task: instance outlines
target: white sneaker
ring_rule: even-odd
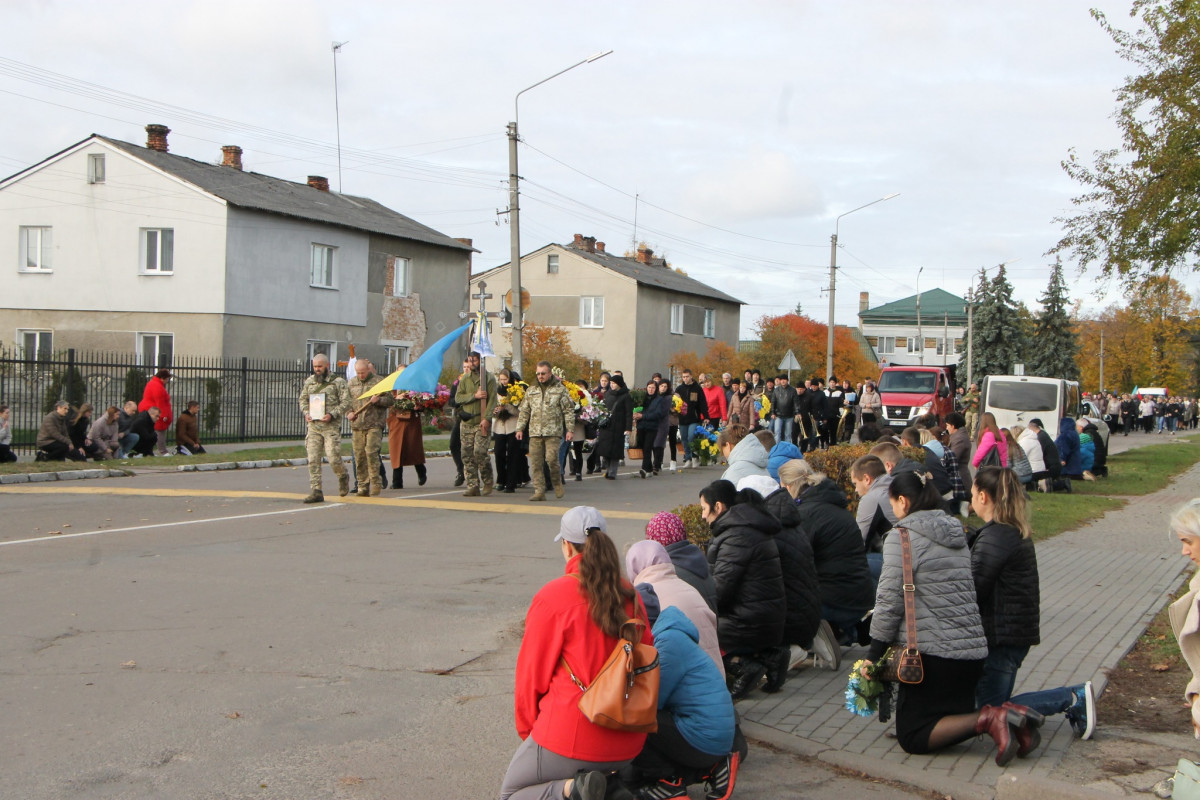
[[[681,469],[691,469],[695,467],[692,460],[688,459],[683,462]]]
[[[813,640],[814,666],[820,667],[834,671],[840,668],[841,662],[841,648],[828,621],[822,620],[819,628]]]
[[[669,464],[669,471],[674,472],[675,472],[677,468],[676,466],[676,462],[672,460]]]
[[[803,648],[796,645],[791,645],[790,649],[791,657],[789,664],[789,671],[798,669],[805,660],[809,657],[809,653]]]

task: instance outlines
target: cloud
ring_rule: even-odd
[[[694,177],[686,183],[681,194],[688,213],[703,219],[716,219],[731,223],[814,215],[822,210],[824,203],[819,189],[790,155],[782,152],[756,149],[744,157],[730,159]]]

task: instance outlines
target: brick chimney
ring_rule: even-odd
[[[584,249],[583,235],[577,232],[574,236],[572,247],[580,250]]]
[[[311,187],[324,192],[329,192],[329,183],[327,177],[310,175],[307,180],[307,184]]]
[[[595,244],[595,252],[602,254],[606,254],[605,243],[601,241],[597,241]]]
[[[595,251],[596,240],[595,237],[583,237],[583,244],[586,251],[590,253],[594,253]]]
[[[233,168],[239,171],[243,170],[242,159],[242,155],[243,151],[241,147],[233,145],[228,146],[222,146],[223,161],[221,165]]]
[[[859,313],[866,312],[869,308],[869,293],[864,291],[865,292],[860,292],[859,299]]]
[[[168,135],[171,131],[167,126],[159,124],[150,124],[145,127],[147,138],[146,148],[153,149],[162,152],[168,152]]]
[[[637,260],[639,263],[648,264],[652,263],[653,257],[653,250],[645,245],[639,245],[637,249]]]

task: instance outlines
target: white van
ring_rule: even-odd
[[[992,412],[1000,428],[1010,428],[1014,425],[1027,426],[1029,420],[1036,418],[1041,420],[1044,429],[1052,436],[1057,436],[1060,420],[1066,415],[1078,420],[1081,414],[1081,395],[1078,382],[1061,379],[1029,376],[1004,375],[985,377],[981,389],[980,406],[981,412]]]

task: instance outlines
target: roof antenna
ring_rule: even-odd
[[[338,193],[342,194],[342,173],[341,156],[340,133],[340,111],[338,101],[337,60],[337,55],[342,47],[347,44],[349,40],[341,42],[332,42],[333,66],[335,89],[335,122],[337,134],[338,189]]]

